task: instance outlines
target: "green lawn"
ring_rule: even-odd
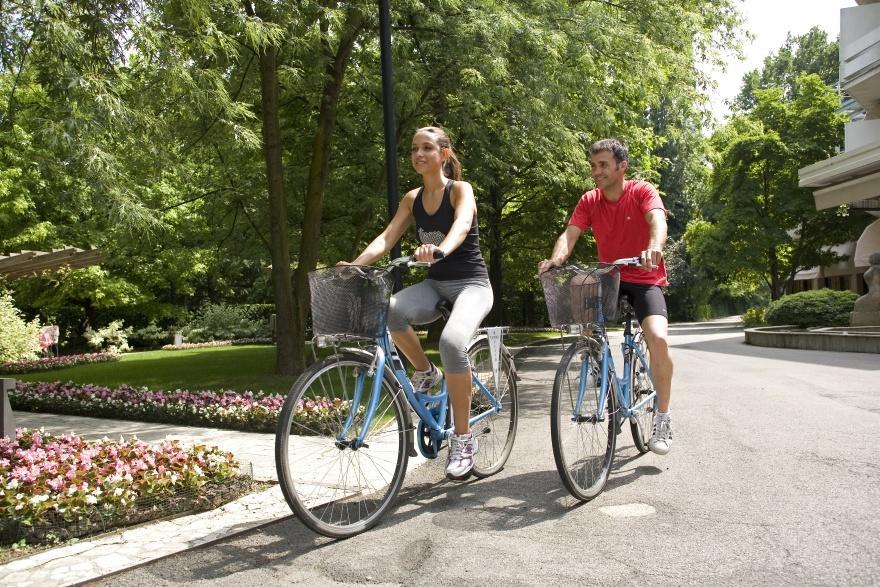
[[[25,381],[71,381],[82,384],[88,383],[112,387],[126,384],[158,390],[188,389],[192,391],[229,389],[243,391],[286,393],[293,382],[294,377],[275,375],[275,347],[271,345],[243,345],[172,351],[149,351],[124,354],[120,361],[82,365],[64,369],[16,375],[17,379]]]
[[[172,351],[152,351],[129,353],[116,362],[86,364],[63,369],[18,375],[13,377],[23,381],[57,381],[117,387],[124,384],[156,390],[187,389],[191,391],[231,389],[231,390],[286,394],[295,378],[275,374],[275,347],[271,345],[243,345]],[[556,331],[511,333],[504,341],[509,346],[521,346],[530,342],[560,336]],[[426,352],[432,361],[439,362],[439,357],[435,348]]]

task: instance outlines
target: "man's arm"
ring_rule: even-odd
[[[577,241],[584,231],[577,226],[569,224],[566,229],[558,238],[554,246],[553,251],[549,259],[545,259],[539,263],[538,268],[539,273],[543,273],[552,267],[563,265],[570,256]]]
[[[666,212],[662,209],[656,208],[649,211],[645,214],[645,218],[649,225],[649,240],[646,250],[642,251],[640,255],[641,266],[649,272],[659,266],[663,259],[663,248],[665,245],[667,237],[667,229]]]

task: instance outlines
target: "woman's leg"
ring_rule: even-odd
[[[420,341],[410,325],[430,323],[437,319],[440,315],[436,308],[440,298],[439,294],[429,281],[424,281],[399,291],[391,297],[388,318],[388,324],[393,341],[397,347],[418,371],[425,371],[430,367],[430,363],[422,348]]]
[[[471,381],[471,371],[467,355],[467,348],[475,332],[491,309],[493,304],[493,294],[490,286],[482,282],[469,282],[461,289],[459,294],[447,297],[455,302],[448,321],[441,335],[439,347],[450,397],[455,434],[466,434],[470,432],[469,421],[472,386]]]

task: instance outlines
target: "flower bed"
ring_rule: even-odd
[[[255,396],[252,392],[218,391],[152,391],[148,389],[123,386],[113,389],[106,387],[68,383],[17,382],[16,389],[9,394],[12,407],[18,410],[127,419],[141,421],[195,425],[259,432],[275,432],[278,415],[283,405],[284,396],[278,395]],[[350,403],[319,398],[301,404],[295,415],[295,421],[309,425],[312,429],[324,433],[327,425],[341,421],[346,417]]]
[[[178,441],[167,440],[157,445],[149,445],[136,439],[116,442],[105,439],[91,443],[73,435],[53,436],[42,431],[18,429],[15,441],[5,438],[0,439],[0,542],[8,544],[22,540],[32,544],[63,540],[120,526],[133,524],[184,511],[200,511],[211,509],[239,496],[250,488],[251,477],[240,474],[232,454],[202,444],[183,449]]]
[[[220,340],[197,343],[183,343],[179,345],[170,344],[162,346],[160,350],[183,350],[235,345],[264,344],[274,344],[273,338],[264,338],[258,337],[256,338],[245,338],[229,340]]]
[[[119,354],[107,352],[100,352],[54,357],[45,357],[32,360],[18,361],[13,361],[0,363],[0,373],[5,374],[19,374],[65,368],[80,364],[107,362],[119,360]]]

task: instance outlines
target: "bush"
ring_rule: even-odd
[[[129,343],[133,346],[139,348],[157,348],[169,343],[173,340],[173,333],[168,330],[159,327],[155,321],[151,321],[148,325],[142,328],[134,330],[128,337]]]
[[[222,304],[211,304],[204,307],[193,320],[182,329],[182,333],[188,342],[196,343],[217,340],[229,340],[245,338],[257,338],[270,336],[268,320],[255,317],[255,312],[246,307]]]
[[[772,325],[795,325],[802,328],[819,327],[845,326],[849,325],[851,313],[858,295],[850,291],[839,291],[827,289],[820,289],[792,294],[771,302],[767,308],[766,315],[766,323]]]
[[[36,359],[38,353],[41,349],[39,342],[39,335],[40,325],[37,319],[27,322],[22,316],[19,310],[13,305],[11,294],[0,295],[0,362]]]
[[[766,325],[766,318],[767,306],[762,306],[760,307],[753,307],[746,310],[742,316],[743,325],[747,328],[762,326]]]
[[[128,337],[131,333],[132,328],[124,328],[122,320],[117,320],[112,322],[107,326],[96,331],[90,328],[87,328],[84,335],[90,347],[97,351],[105,351],[113,353],[123,353],[132,349],[128,344]]]

